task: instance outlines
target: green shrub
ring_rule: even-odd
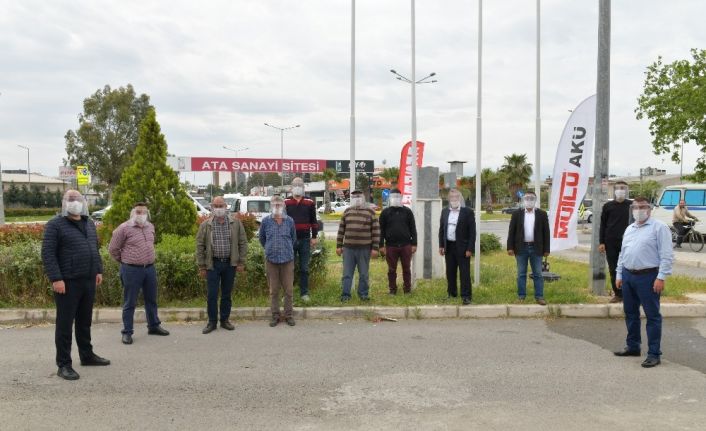
[[[49,288],[50,283],[44,274],[40,256],[41,250],[41,241],[34,239],[30,239],[20,242],[16,242],[11,245],[0,245],[0,302],[18,305],[43,306],[53,303],[53,297]]]
[[[490,233],[481,233],[480,238],[480,245],[481,253],[486,254],[495,251],[501,250],[502,248],[500,241],[500,239],[497,235]]]
[[[61,207],[43,208],[19,207],[15,208],[9,207],[5,207],[5,216],[8,217],[35,216],[40,216],[55,215],[61,213]]]
[[[31,224],[7,224],[0,226],[0,245],[9,246],[16,243],[20,243],[32,240],[41,241],[43,236],[44,228],[44,224],[33,223]]]

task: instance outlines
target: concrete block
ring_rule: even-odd
[[[387,317],[397,319],[405,319],[407,316],[407,307],[370,307],[375,316],[383,317]],[[359,313],[364,313],[364,309],[360,307],[358,309]]]
[[[21,323],[25,321],[26,311],[22,309],[2,309],[0,312],[0,323],[4,324],[7,323]]]
[[[609,316],[608,304],[561,304],[558,308],[558,315],[562,317],[574,317],[597,318],[604,318]]]
[[[34,323],[41,322],[45,321],[46,310],[40,309],[27,309],[25,315],[25,321],[29,323],[30,322]]]
[[[101,308],[99,309],[95,309],[96,316],[94,318],[95,323],[122,323],[122,310],[117,308]]]
[[[134,323],[145,323],[146,321],[146,314],[144,310],[145,309],[136,309],[134,315]],[[120,311],[119,309],[120,313],[122,313],[121,309]]]
[[[271,317],[270,308],[268,307],[253,307],[253,312],[255,320],[256,319],[262,320],[263,319],[268,319]]]
[[[45,310],[45,320],[48,322],[55,322],[56,318],[56,309],[52,308],[50,309]]]
[[[550,315],[550,308],[546,306],[536,305],[537,304],[525,305],[518,305],[512,304],[508,306],[508,317],[542,317]]]
[[[661,304],[660,311],[663,317],[706,317],[706,304],[671,304]]]
[[[231,314],[234,318],[239,319],[251,320],[255,318],[255,307],[238,307],[231,310]],[[205,319],[205,314],[203,318]]]
[[[447,305],[439,306],[435,305],[426,306],[410,307],[408,314],[409,318],[418,318],[417,313],[421,313],[421,318],[454,318],[458,317],[458,306],[454,305]]]
[[[615,318],[624,318],[623,304],[607,304],[608,312],[608,317]]]
[[[298,307],[294,307],[293,310],[292,317],[296,319],[305,319],[307,310],[306,308]]]
[[[202,320],[202,310],[198,308],[167,308],[159,310],[159,316],[162,321],[171,321],[184,322],[197,321]]]
[[[459,318],[490,318],[507,317],[508,314],[507,305],[501,304],[503,305],[481,305],[459,306]]]
[[[317,307],[307,309],[306,314],[306,319],[352,319],[360,316],[359,315],[355,307]]]

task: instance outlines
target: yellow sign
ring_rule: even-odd
[[[87,166],[77,166],[76,169],[76,173],[77,185],[88,185],[90,182],[90,173]]]

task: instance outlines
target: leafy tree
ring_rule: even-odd
[[[706,177],[706,50],[691,49],[693,61],[679,60],[669,64],[664,64],[661,56],[647,69],[643,92],[638,99],[638,105],[635,111],[638,120],[646,117],[650,122],[649,128],[652,138],[653,152],[657,155],[671,153],[671,159],[675,162],[680,162],[681,146],[693,140],[701,149],[701,157],[697,158],[696,173]]]
[[[532,164],[528,163],[526,154],[516,154],[514,153],[508,156],[505,156],[505,163],[501,166],[500,171],[505,175],[506,183],[509,187],[513,197],[516,196],[517,191],[525,188],[531,177],[533,171]]]
[[[269,172],[264,174],[263,178],[263,182],[265,186],[281,186],[282,182],[282,178],[279,173],[273,172]]]
[[[652,202],[654,202],[662,188],[662,186],[656,181],[652,180],[648,180],[641,183],[630,184],[630,189],[632,197],[641,196],[648,198]]]
[[[370,202],[370,187],[371,183],[370,179],[366,173],[358,173],[356,176],[356,188],[362,191],[366,202]]]
[[[140,127],[139,141],[131,165],[126,168],[114,192],[113,206],[105,215],[104,221],[110,231],[129,218],[130,212],[135,203],[142,201],[147,203],[158,241],[163,234],[192,235],[196,231],[196,210],[194,204],[180,183],[178,175],[166,162],[167,145],[164,137],[161,133],[154,109],[150,109]]]
[[[382,178],[387,182],[392,184],[393,188],[397,186],[399,175],[399,167],[390,167],[388,168],[384,168],[382,172],[378,175]]]
[[[330,201],[329,181],[340,181],[340,176],[336,170],[331,168],[327,168],[320,174],[314,175],[315,181],[324,181],[325,190],[324,197],[325,213],[331,213]]]
[[[27,188],[23,183],[19,190],[17,202],[18,203],[22,205],[28,205],[30,200],[30,193]]]
[[[146,94],[137,96],[132,86],[128,85],[114,90],[108,84],[83,101],[83,111],[79,116],[79,129],[69,130],[65,135],[66,150],[68,157],[68,162],[71,166],[87,165],[92,174],[106,184],[108,194],[119,181],[124,170],[129,164],[138,142],[141,122],[152,107]]]
[[[28,195],[28,200],[27,204],[33,208],[37,208],[44,205],[44,197],[42,192],[38,186],[33,185],[30,187],[30,191]]]
[[[9,205],[19,203],[19,199],[20,191],[16,184],[12,181],[9,188],[7,192],[4,193],[4,202]]]

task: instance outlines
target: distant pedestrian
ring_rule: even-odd
[[[543,292],[544,282],[542,274],[542,259],[550,254],[550,237],[548,217],[547,213],[539,208],[535,208],[536,202],[536,193],[527,190],[523,198],[523,207],[512,213],[508,234],[507,245],[508,255],[515,257],[517,265],[517,285],[518,299],[524,302],[526,295],[526,288],[528,260],[531,267],[535,299],[538,304],[546,305]]]
[[[91,342],[91,329],[93,308],[97,286],[102,283],[103,266],[99,250],[98,240],[94,223],[88,217],[88,205],[81,193],[76,190],[67,190],[62,201],[62,213],[49,221],[45,227],[41,253],[45,273],[52,284],[56,306],[56,320],[55,335],[57,375],[65,380],[77,380],[80,376],[72,367],[71,351],[73,326],[75,320],[75,332],[81,365],[86,366],[102,366],[109,365],[110,361],[95,354]]]
[[[267,279],[269,287],[271,311],[270,327],[276,326],[280,320],[280,309],[279,305],[280,291],[284,291],[284,317],[289,326],[295,326],[295,321],[293,317],[293,289],[294,267],[294,245],[297,241],[297,237],[294,220],[285,214],[285,207],[284,200],[279,196],[272,196],[270,205],[271,214],[263,218],[259,233],[259,240],[263,247],[265,252]]]
[[[314,201],[308,198],[304,197],[304,183],[302,179],[298,177],[292,180],[292,197],[285,201],[286,210],[286,214],[294,220],[296,229],[297,238],[294,247],[295,258],[299,258],[299,271],[300,275],[299,286],[301,300],[305,303],[310,302],[309,289],[309,266],[311,254],[311,248],[316,246],[318,234],[318,223],[316,215],[316,207]]]
[[[681,248],[681,245],[685,236],[692,227],[692,223],[699,221],[697,217],[690,213],[686,205],[685,200],[680,200],[678,206],[675,207],[673,213],[673,225],[677,232],[677,235],[675,248]]]
[[[157,277],[154,265],[155,257],[155,230],[153,225],[149,220],[149,212],[144,202],[137,202],[131,211],[130,219],[118,226],[113,232],[109,248],[109,253],[120,265],[120,279],[123,286],[123,295],[122,318],[123,322],[122,343],[127,344],[132,344],[134,314],[137,298],[142,290],[149,335],[168,336],[169,332],[161,327],[161,322],[158,317],[157,294]]]
[[[653,367],[660,364],[661,350],[662,317],[660,313],[660,296],[665,287],[666,277],[672,273],[673,253],[670,230],[666,224],[651,217],[651,206],[645,197],[636,197],[631,207],[634,221],[624,232],[621,253],[618,260],[616,286],[623,291],[623,305],[627,330],[626,345],[624,350],[615,352],[615,356],[641,356],[641,329],[640,306],[641,304],[646,316],[646,330],[648,341],[647,357],[641,365],[646,368]]]
[[[343,213],[339,226],[336,243],[336,254],[343,257],[343,269],[341,302],[348,302],[351,298],[351,290],[356,266],[358,270],[358,295],[361,301],[369,301],[369,265],[371,257],[377,258],[380,240],[380,226],[374,210],[369,207],[365,202],[361,191],[356,190],[351,193],[351,205]]]
[[[621,248],[622,241],[625,230],[630,223],[630,208],[632,201],[626,198],[628,190],[627,182],[619,181],[614,184],[614,191],[615,199],[607,202],[603,206],[601,213],[601,217],[599,233],[599,251],[606,254],[608,264],[612,287],[614,295],[610,302],[615,303],[622,302],[622,290],[617,288],[615,283],[617,263]]]
[[[458,298],[457,273],[460,280],[460,285],[462,304],[467,305],[472,302],[472,287],[470,275],[470,258],[474,255],[476,236],[476,227],[474,213],[471,209],[461,205],[463,197],[457,189],[450,189],[448,196],[449,207],[443,209],[441,213],[440,224],[438,236],[439,242],[439,254],[445,257],[447,285],[447,299]]]
[[[228,330],[235,330],[234,326],[229,320],[232,304],[232,291],[235,280],[236,272],[244,272],[247,255],[247,239],[244,227],[240,220],[228,214],[227,207],[223,197],[218,196],[212,200],[212,215],[200,225],[198,231],[196,239],[196,256],[200,274],[207,282],[207,304],[208,322],[202,333],[207,334],[216,329],[219,316],[221,327]],[[218,305],[218,297],[219,287],[221,292],[220,311]]]
[[[398,189],[391,189],[389,197],[389,207],[383,210],[379,218],[380,230],[380,253],[385,256],[388,267],[388,281],[389,293],[393,295],[397,294],[397,269],[398,261],[401,261],[403,280],[403,292],[407,294],[411,293],[412,282],[411,277],[411,259],[417,248],[417,234],[414,215],[410,209],[402,205],[402,195]]]

